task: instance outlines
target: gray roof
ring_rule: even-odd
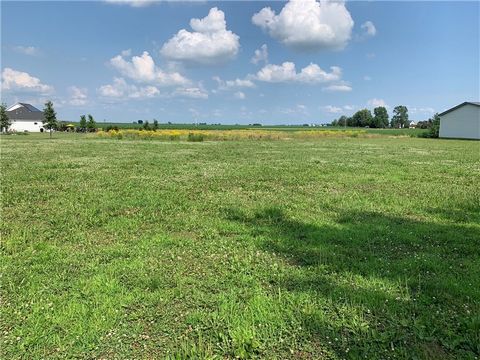
[[[22,106],[10,111],[6,111],[9,118],[13,121],[43,121],[44,117],[43,112],[36,108],[30,104],[24,103],[17,103],[8,108],[11,108],[18,104]]]
[[[439,116],[442,116],[463,106],[468,104],[480,107],[480,102],[464,102],[460,104],[445,111],[439,114]]]

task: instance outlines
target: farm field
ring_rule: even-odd
[[[55,134],[51,141],[46,134],[0,137],[2,206],[1,239],[0,358],[199,359],[263,358],[268,359],[479,359],[480,350],[480,142],[403,137],[339,138],[280,140],[206,141],[202,142],[110,139],[81,134]]]
[[[193,124],[159,123],[158,128],[160,129],[183,130],[264,130],[287,131],[309,131],[313,130],[318,131],[327,130],[356,131],[360,130],[368,133],[389,135],[394,136],[416,136],[427,131],[424,129],[404,128],[406,129],[378,128],[365,128],[334,126],[316,127],[296,125],[265,125],[261,126],[243,125],[208,124]],[[142,129],[144,125],[135,123],[105,122],[100,122],[96,125],[100,128],[105,128],[112,126],[122,129]],[[79,126],[79,122],[67,122],[78,126]],[[152,120],[148,125],[152,126]]]

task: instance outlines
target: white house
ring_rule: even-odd
[[[480,102],[465,102],[458,105],[439,114],[440,118],[440,124],[439,137],[444,138],[455,138],[476,139],[480,139]]]
[[[10,131],[23,132],[44,132],[43,121],[44,117],[43,112],[31,105],[26,103],[17,103],[7,108],[6,112],[8,116],[12,123],[9,129]]]

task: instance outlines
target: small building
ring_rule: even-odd
[[[439,137],[444,138],[455,138],[476,139],[480,139],[480,102],[464,102],[439,114],[440,118],[440,124]]]
[[[36,108],[30,104],[24,103],[17,103],[7,108],[6,112],[12,124],[9,129],[10,131],[23,132],[42,132],[45,130],[43,124],[44,117],[43,112]]]

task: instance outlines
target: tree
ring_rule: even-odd
[[[381,106],[374,108],[374,117],[372,123],[372,127],[377,128],[384,128],[388,127],[389,122],[389,118],[387,110],[384,106]]]
[[[367,109],[363,109],[358,111],[354,114],[352,119],[353,121],[354,126],[361,127],[370,127],[371,124],[373,119],[371,112]]]
[[[86,117],[85,115],[81,115],[79,125],[80,131],[84,132],[86,131],[87,123]]]
[[[391,121],[391,126],[394,128],[403,128],[408,127],[410,122],[408,119],[408,110],[406,106],[396,106],[393,111],[393,115]]]
[[[354,121],[353,116],[352,117],[348,117],[346,118],[346,122],[348,127],[354,127],[356,126]]]
[[[143,129],[146,130],[150,130],[150,126],[148,120],[146,120],[143,124]]]
[[[425,121],[418,121],[416,127],[418,129],[428,129],[432,128],[433,124],[433,120],[431,118]]]
[[[338,126],[338,121],[339,120],[335,119],[331,122],[331,126],[335,127]]]
[[[96,128],[96,123],[92,115],[90,113],[88,116],[87,128],[89,132],[94,132]]]
[[[338,119],[337,123],[339,127],[340,126],[344,127],[347,126],[348,118],[347,116],[343,115]]]
[[[11,121],[9,118],[7,113],[6,112],[6,104],[1,104],[0,107],[0,130],[3,132],[8,132],[8,130],[11,125]]]
[[[153,125],[152,129],[155,131],[159,128],[159,122],[155,119],[154,118]]]
[[[45,107],[43,111],[44,118],[43,123],[44,127],[49,130],[50,134],[50,139],[52,136],[52,131],[56,129],[57,127],[57,122],[56,113],[53,107],[53,103],[51,101],[47,101],[49,102],[45,103]]]
[[[437,113],[433,116],[434,117],[428,120],[428,121],[432,123],[432,125],[430,129],[430,137],[437,138],[439,137],[440,119],[440,117],[438,113]]]

